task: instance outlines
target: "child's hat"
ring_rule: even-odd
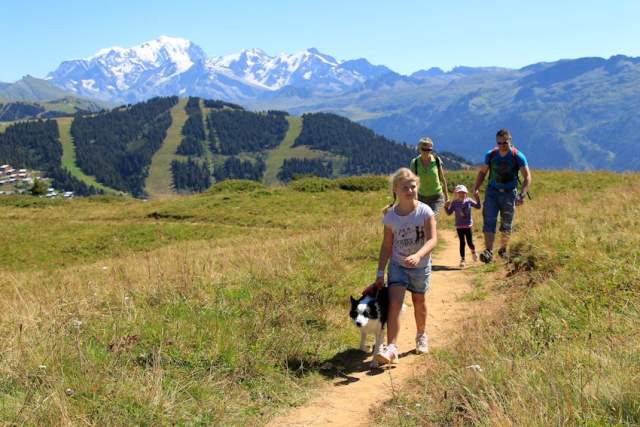
[[[467,187],[465,185],[459,184],[461,185],[457,185],[454,190],[455,193],[460,192],[468,193]]]

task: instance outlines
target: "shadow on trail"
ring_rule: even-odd
[[[461,270],[461,268],[456,266],[457,267],[452,266],[438,265],[432,265],[432,271],[457,271]]]
[[[369,363],[364,361],[371,355],[369,353],[356,349],[348,349],[338,353],[331,358],[321,362],[309,363],[308,361],[296,360],[287,360],[287,367],[290,371],[294,371],[296,375],[300,376],[307,375],[313,372],[317,372],[326,378],[332,380],[342,377],[342,381],[336,382],[335,386],[344,386],[360,380],[350,374],[370,371],[368,375],[374,375],[383,371],[376,369],[370,370]]]
[[[289,359],[286,363],[289,370],[294,371],[297,376],[307,375],[313,372],[317,372],[329,380],[342,379],[334,384],[336,386],[345,386],[359,381],[360,379],[350,374],[366,372],[366,376],[374,376],[379,375],[396,368],[393,364],[383,366],[376,368],[370,368],[369,362],[364,362],[369,358],[370,354],[357,349],[348,349],[335,355],[332,358],[319,363],[310,364],[306,361]],[[399,354],[400,359],[416,353],[412,350]]]

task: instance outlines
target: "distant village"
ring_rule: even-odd
[[[26,169],[16,169],[9,164],[0,165],[0,195],[25,194],[31,194],[30,190],[33,185],[35,179],[41,179],[47,182],[46,178],[34,175],[34,172]],[[71,191],[58,191],[52,187],[48,187],[46,193],[41,196],[43,197],[52,198],[56,197],[71,198],[75,194]]]

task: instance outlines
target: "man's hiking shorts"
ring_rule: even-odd
[[[510,233],[512,229],[512,225],[515,209],[515,203],[517,191],[516,189],[502,191],[488,186],[486,192],[483,207],[483,232],[496,233],[497,218],[500,213],[500,232]]]

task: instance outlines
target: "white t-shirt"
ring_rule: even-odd
[[[393,232],[393,243],[391,260],[401,266],[405,267],[404,260],[406,257],[415,253],[424,245],[426,236],[424,227],[425,221],[432,217],[434,214],[431,208],[422,202],[418,202],[416,209],[408,214],[403,216],[396,214],[395,210],[395,206],[391,209],[383,216],[382,223],[386,226],[390,227]],[[430,254],[421,259],[419,264],[414,268],[422,268],[430,265],[431,259]]]

